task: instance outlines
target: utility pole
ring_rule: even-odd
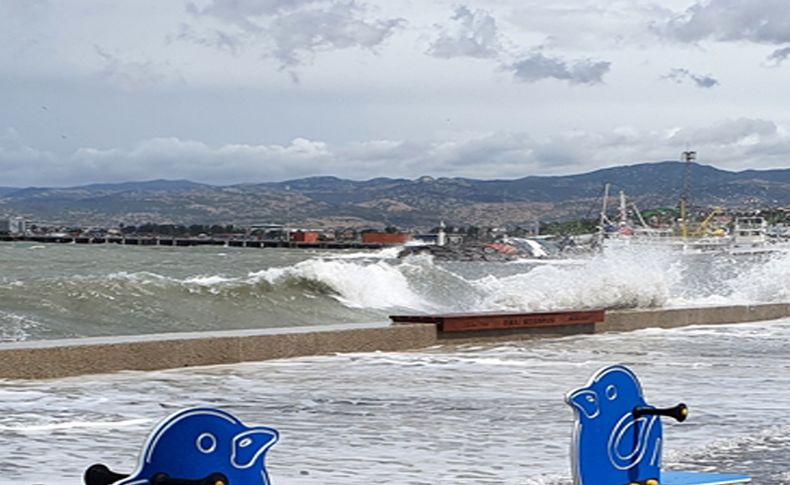
[[[696,160],[697,154],[695,151],[684,151],[682,154],[683,161],[685,162],[683,184],[683,192],[681,200],[681,205],[680,209],[682,236],[685,239],[688,235],[688,223],[687,219],[688,215],[688,202],[691,166],[692,162]]]

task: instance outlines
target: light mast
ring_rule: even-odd
[[[684,151],[682,154],[683,161],[685,162],[683,183],[683,190],[680,207],[681,229],[683,239],[687,238],[688,234],[688,224],[687,220],[688,214],[688,202],[691,165],[696,159],[697,155],[695,151]]]

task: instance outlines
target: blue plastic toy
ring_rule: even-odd
[[[211,408],[190,408],[173,414],[160,423],[149,436],[144,447],[136,470],[128,476],[112,472],[103,465],[95,465],[89,468],[85,475],[85,484],[90,485],[270,485],[265,465],[266,452],[278,441],[279,434],[275,429],[267,427],[248,427],[228,412]]]
[[[645,403],[640,382],[632,371],[623,365],[614,365],[599,370],[585,387],[566,394],[566,401],[575,411],[575,426],[573,435],[572,464],[575,485],[730,485],[750,482],[750,477],[742,475],[668,471],[661,471],[663,437],[661,415],[685,421],[689,409],[683,404],[664,409],[655,408]],[[148,437],[136,469],[131,475],[117,474],[103,465],[94,465],[85,472],[85,485],[270,485],[265,465],[266,452],[278,441],[279,434],[275,429],[267,427],[247,427],[239,419],[224,411],[211,408],[191,408],[175,413],[160,423]]]
[[[683,403],[672,408],[658,409],[647,404],[644,399],[640,382],[632,371],[623,365],[613,365],[599,370],[592,378],[586,387],[575,390],[566,395],[566,401],[575,411],[575,422],[572,450],[572,469],[575,485],[718,485],[748,483],[751,479],[744,475],[662,471],[661,462],[663,438],[661,416],[673,417],[679,421],[685,421],[689,410]]]

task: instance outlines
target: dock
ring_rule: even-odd
[[[179,247],[202,246],[214,246],[248,248],[286,248],[340,250],[347,249],[381,249],[388,246],[382,243],[369,243],[354,241],[320,241],[312,242],[277,240],[222,238],[178,237],[134,236],[122,237],[103,237],[56,235],[36,235],[16,236],[0,235],[0,242],[32,242],[46,244],[80,244],[84,245],[97,244],[109,244],[143,246],[175,246]]]

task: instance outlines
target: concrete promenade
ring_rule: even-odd
[[[41,379],[132,370],[144,371],[196,366],[226,364],[303,356],[320,355],[348,352],[397,351],[414,350],[447,343],[457,343],[458,339],[447,339],[431,324],[382,324],[334,325],[234,331],[146,335],[142,336],[88,338],[0,344],[0,378],[27,379]],[[738,323],[778,319],[790,316],[790,304],[764,304],[758,305],[673,309],[607,311],[604,322],[578,328],[536,329],[523,329],[503,335],[482,332],[474,335],[466,335],[464,340],[476,340],[537,338],[572,334],[628,331],[652,327],[669,328],[690,325]]]

